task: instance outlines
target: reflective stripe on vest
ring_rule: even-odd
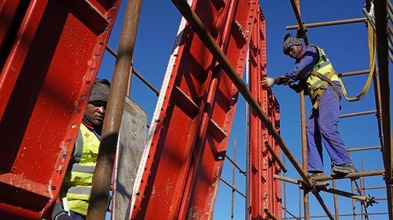
[[[69,209],[76,212],[86,215],[87,214],[88,202],[90,195],[92,180],[98,155],[100,141],[94,133],[88,129],[85,125],[81,124],[80,131],[77,135],[82,135],[82,139],[78,137],[75,145],[74,154],[74,158],[70,161],[71,163],[68,168],[63,184],[62,191],[62,196],[67,197],[68,201]]]
[[[318,51],[319,57],[319,61],[314,65],[313,70],[323,75],[328,76],[328,75],[333,69],[333,67],[331,63],[322,49],[314,45],[310,45]],[[310,74],[307,79],[307,84],[310,97],[312,99],[316,98],[317,95],[321,87],[323,80],[316,76]],[[333,81],[339,81],[337,74],[334,74],[330,79]]]

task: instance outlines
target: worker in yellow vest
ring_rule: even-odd
[[[100,143],[101,132],[104,119],[110,86],[110,82],[105,79],[99,79],[97,78],[93,86],[76,141],[72,157],[70,160],[66,175],[65,176],[60,195],[63,202],[63,208],[68,209],[68,216],[59,206],[55,207],[52,215],[52,219],[59,220],[65,219],[84,220],[87,214],[89,198],[92,185],[92,181],[98,155]]]
[[[335,71],[331,63],[322,49],[314,45],[303,46],[300,39],[287,34],[284,38],[283,49],[284,54],[296,60],[294,70],[288,72],[277,78],[265,77],[262,81],[262,85],[266,87],[271,87],[275,84],[280,85],[288,85],[293,89],[298,92],[305,89],[305,93],[309,95],[313,105],[311,114],[307,121],[308,162],[308,170],[311,176],[323,175],[324,169],[322,151],[322,142],[330,156],[332,164],[332,171],[336,174],[347,174],[357,171],[351,160],[338,130],[338,124],[340,109],[341,90],[338,76]],[[314,184],[321,185],[328,185],[328,181],[320,181]],[[299,81],[298,85],[293,83]]]

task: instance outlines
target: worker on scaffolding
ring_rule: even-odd
[[[92,181],[99,150],[101,133],[110,87],[110,82],[105,79],[98,79],[97,77],[93,86],[80,128],[76,141],[72,157],[71,157],[61,190],[61,196],[63,204],[56,203],[52,215],[52,219],[57,220],[64,220],[68,219],[79,220],[84,220],[87,214],[89,202],[90,193],[92,185]]]
[[[357,171],[351,160],[338,130],[338,124],[340,109],[341,89],[338,76],[329,60],[322,49],[314,45],[303,46],[300,38],[288,34],[284,36],[283,50],[284,54],[296,60],[294,69],[277,78],[266,77],[262,80],[262,84],[266,87],[271,87],[275,84],[280,85],[288,85],[297,92],[303,91],[310,96],[313,106],[311,114],[307,121],[308,163],[308,170],[311,176],[316,176],[323,175],[324,168],[323,164],[322,147],[322,141],[331,159],[332,165],[332,171],[336,174],[346,175]],[[328,181],[321,181],[315,184],[328,185]],[[293,83],[298,81],[298,85]]]

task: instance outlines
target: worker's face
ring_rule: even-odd
[[[106,103],[104,102],[89,102],[87,105],[85,113],[85,115],[90,122],[91,122],[93,126],[97,126],[102,125],[104,118],[106,110]]]
[[[296,46],[291,46],[287,51],[287,55],[294,59],[295,59],[302,53],[302,49],[303,49],[302,45],[294,45]]]

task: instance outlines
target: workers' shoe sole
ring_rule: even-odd
[[[347,174],[357,172],[359,171],[354,167],[353,163],[346,163],[348,164],[337,165],[333,166],[332,171],[336,174]]]
[[[330,183],[326,180],[312,180],[312,184],[317,187],[327,187],[329,184]],[[313,173],[310,175],[308,176],[312,178],[313,177],[324,176],[324,173]]]

